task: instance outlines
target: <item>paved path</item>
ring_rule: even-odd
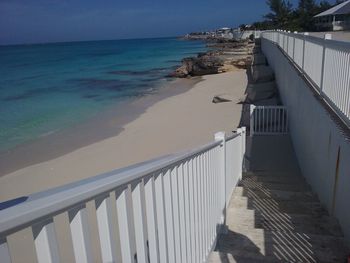
[[[348,251],[345,247],[342,232],[336,219],[328,215],[316,196],[301,174],[289,135],[277,135],[275,136],[255,136],[247,138],[247,148],[245,164],[246,168],[249,172],[245,173],[239,185],[235,190],[226,211],[226,233],[219,235],[215,250],[209,255],[208,263],[221,263],[236,262],[240,263],[261,262],[309,262],[338,263],[345,262]],[[274,84],[273,77],[266,69],[266,62],[260,56],[253,67],[251,82],[247,89],[247,95],[242,116],[241,125],[249,126],[249,102],[258,105],[269,105],[278,103],[278,97],[272,101],[276,88]]]
[[[336,219],[330,216],[322,206],[318,199],[300,173],[289,136],[257,136],[252,139],[248,138],[248,146],[247,159],[250,172],[245,173],[241,182],[235,190],[227,209],[227,233],[219,236],[215,251],[211,253],[208,262],[238,262],[242,263],[255,262],[332,262],[336,263],[345,262],[346,251],[341,230]]]

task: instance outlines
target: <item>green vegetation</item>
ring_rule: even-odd
[[[312,31],[316,29],[315,26],[313,16],[326,10],[333,6],[327,0],[323,0],[318,3],[314,0],[299,0],[298,6],[294,9],[292,5],[288,0],[267,0],[266,2],[270,9],[270,12],[264,16],[265,20],[253,23],[253,27],[256,29],[281,29],[293,31]],[[336,3],[337,5],[345,0],[338,0]]]

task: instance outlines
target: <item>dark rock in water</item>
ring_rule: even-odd
[[[219,96],[215,96],[212,101],[212,103],[213,103],[217,104],[215,103],[231,102],[233,100],[226,99]]]

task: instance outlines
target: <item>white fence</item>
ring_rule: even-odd
[[[271,41],[279,46],[293,61],[297,65],[299,69],[314,85],[320,94],[331,106],[344,121],[350,126],[350,42],[346,42],[331,40],[331,35],[326,34],[324,39],[319,38],[307,35],[308,34],[289,33],[281,31],[269,31],[261,33],[262,38]]]
[[[283,106],[260,106],[250,105],[250,136],[257,135],[266,135],[287,134],[288,132],[288,119],[287,108]]]
[[[218,229],[224,222],[226,205],[235,186],[241,178],[243,158],[245,151],[245,128],[240,128],[235,135],[226,138],[224,133],[217,133],[214,142],[190,152],[168,156],[72,184],[29,196],[27,201],[0,211],[0,259],[1,263],[14,262],[125,262],[129,263],[164,262],[204,262],[215,243]]]
[[[324,206],[326,207],[330,214],[335,216],[341,225],[343,232],[348,243],[350,246],[350,211],[349,207],[350,193],[349,189],[350,181],[349,170],[350,172],[350,139],[348,129],[341,125],[325,106],[324,103],[315,93],[297,68],[292,64],[279,47],[269,40],[262,39],[262,49],[269,62],[269,64],[274,71],[280,97],[283,103],[288,109],[289,129],[297,159],[303,175],[316,193]]]

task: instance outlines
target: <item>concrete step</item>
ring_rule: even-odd
[[[319,216],[328,215],[327,211],[325,210],[319,202],[303,202],[291,200],[274,200],[270,198],[253,199],[245,197],[234,197],[229,204],[228,209],[235,208],[248,209],[252,209],[257,212],[269,215],[273,213],[276,214],[298,214]]]
[[[343,244],[343,238],[321,235],[313,235],[296,232],[290,232],[268,231],[261,229],[252,229],[248,232],[244,229],[240,232],[234,232],[229,230],[227,234],[220,235],[215,251],[232,255],[233,258],[240,257],[244,257],[248,259],[261,260],[269,260],[266,262],[332,262],[336,263],[345,261],[347,255],[346,249]]]
[[[279,262],[277,261],[271,261],[271,259],[266,259],[258,253],[257,252],[254,256],[252,252],[248,257],[246,256],[242,256],[236,255],[234,256],[229,253],[224,253],[216,251],[212,251],[214,252],[211,252],[206,262],[209,263],[260,263]]]
[[[242,179],[242,180],[247,181],[259,182],[272,183],[292,184],[307,184],[306,180],[302,177],[297,175],[259,175],[243,174]]]
[[[256,199],[261,198],[270,198],[274,200],[289,200],[302,201],[307,202],[318,201],[318,200],[317,196],[310,191],[306,191],[302,192],[298,191],[292,191],[274,190],[270,190],[266,191],[258,189],[250,189],[244,188],[240,186],[237,186],[233,192],[233,196],[243,196]]]
[[[263,213],[249,209],[239,208],[231,208],[227,210],[227,224],[232,231],[238,231],[243,228],[246,228],[247,230],[257,228],[268,230],[289,232],[287,231],[295,231],[307,234],[319,234],[339,237],[343,237],[342,232],[337,220],[333,217],[326,215],[321,216],[312,214],[272,213]]]
[[[311,190],[310,186],[308,185],[304,182],[295,183],[291,184],[292,183],[276,182],[264,182],[253,180],[245,179],[240,181],[238,186],[242,186],[246,189],[257,189],[263,191],[277,190],[286,191],[302,192]]]

